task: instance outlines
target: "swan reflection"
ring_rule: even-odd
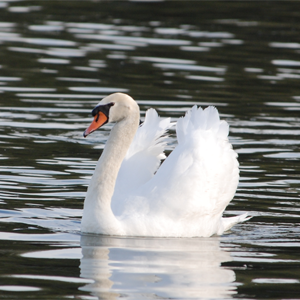
[[[235,274],[232,270],[221,267],[221,263],[232,260],[229,253],[220,248],[219,237],[190,239],[130,238],[113,237],[89,235],[83,235],[81,239],[82,255],[80,266],[81,272],[80,277],[91,279],[95,281],[80,288],[80,290],[89,292],[100,299],[117,299],[124,297],[131,299],[169,298],[200,299],[220,299],[229,298],[236,293]]]

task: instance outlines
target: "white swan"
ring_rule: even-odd
[[[160,162],[165,157],[163,151],[166,145],[166,131],[173,125],[169,118],[161,119],[154,109],[147,110],[144,124],[139,127],[140,114],[138,105],[130,96],[120,93],[115,93],[106,97],[96,106],[92,112],[94,120],[84,133],[85,137],[89,134],[108,122],[115,122],[102,154],[98,162],[89,185],[85,201],[81,226],[81,232],[111,235],[173,237],[208,237],[214,234],[221,234],[237,223],[248,220],[247,214],[234,217],[222,218],[222,213],[234,195],[239,181],[239,172],[237,156],[228,140],[229,125],[224,121],[220,121],[217,109],[213,107],[209,107],[204,110],[195,106],[184,117],[179,119],[176,126],[178,145],[159,168]]]

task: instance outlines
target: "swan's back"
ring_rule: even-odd
[[[128,235],[165,236],[206,236],[223,233],[224,227],[222,220],[222,213],[233,197],[239,181],[239,173],[237,156],[228,140],[229,125],[224,121],[220,121],[217,109],[213,107],[209,107],[204,110],[195,106],[183,117],[178,120],[176,129],[178,144],[174,150],[164,162],[152,178],[127,195],[123,213],[120,219]]]

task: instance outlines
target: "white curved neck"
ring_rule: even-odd
[[[117,123],[116,123],[111,132],[101,156],[96,166],[95,171],[90,182],[84,204],[84,210],[82,220],[82,231],[87,232],[91,232],[90,227],[99,229],[93,232],[99,231],[104,234],[119,231],[120,226],[111,209],[111,199],[114,192],[115,184],[120,167],[123,160],[138,128],[139,116],[131,115]]]

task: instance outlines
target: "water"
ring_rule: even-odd
[[[174,299],[298,299],[300,294],[299,275],[299,211],[299,157],[300,65],[299,18],[300,4],[296,2],[197,2],[193,1],[159,2],[126,1],[120,2],[76,1],[0,1],[0,252],[0,298],[60,299],[65,298],[90,299]],[[254,217],[248,222],[236,226],[224,236],[205,239],[159,239],[82,236],[79,231],[83,200],[90,177],[109,133],[110,126],[106,126],[85,140],[81,135],[91,120],[90,111],[102,97],[114,91],[127,92],[139,102],[143,118],[145,112],[150,106],[156,108],[161,116],[168,116],[175,120],[194,104],[217,106],[223,119],[229,121],[231,142],[239,155],[241,178],[237,194],[224,215],[229,216],[249,211]],[[176,145],[175,132],[170,131],[169,153]]]

